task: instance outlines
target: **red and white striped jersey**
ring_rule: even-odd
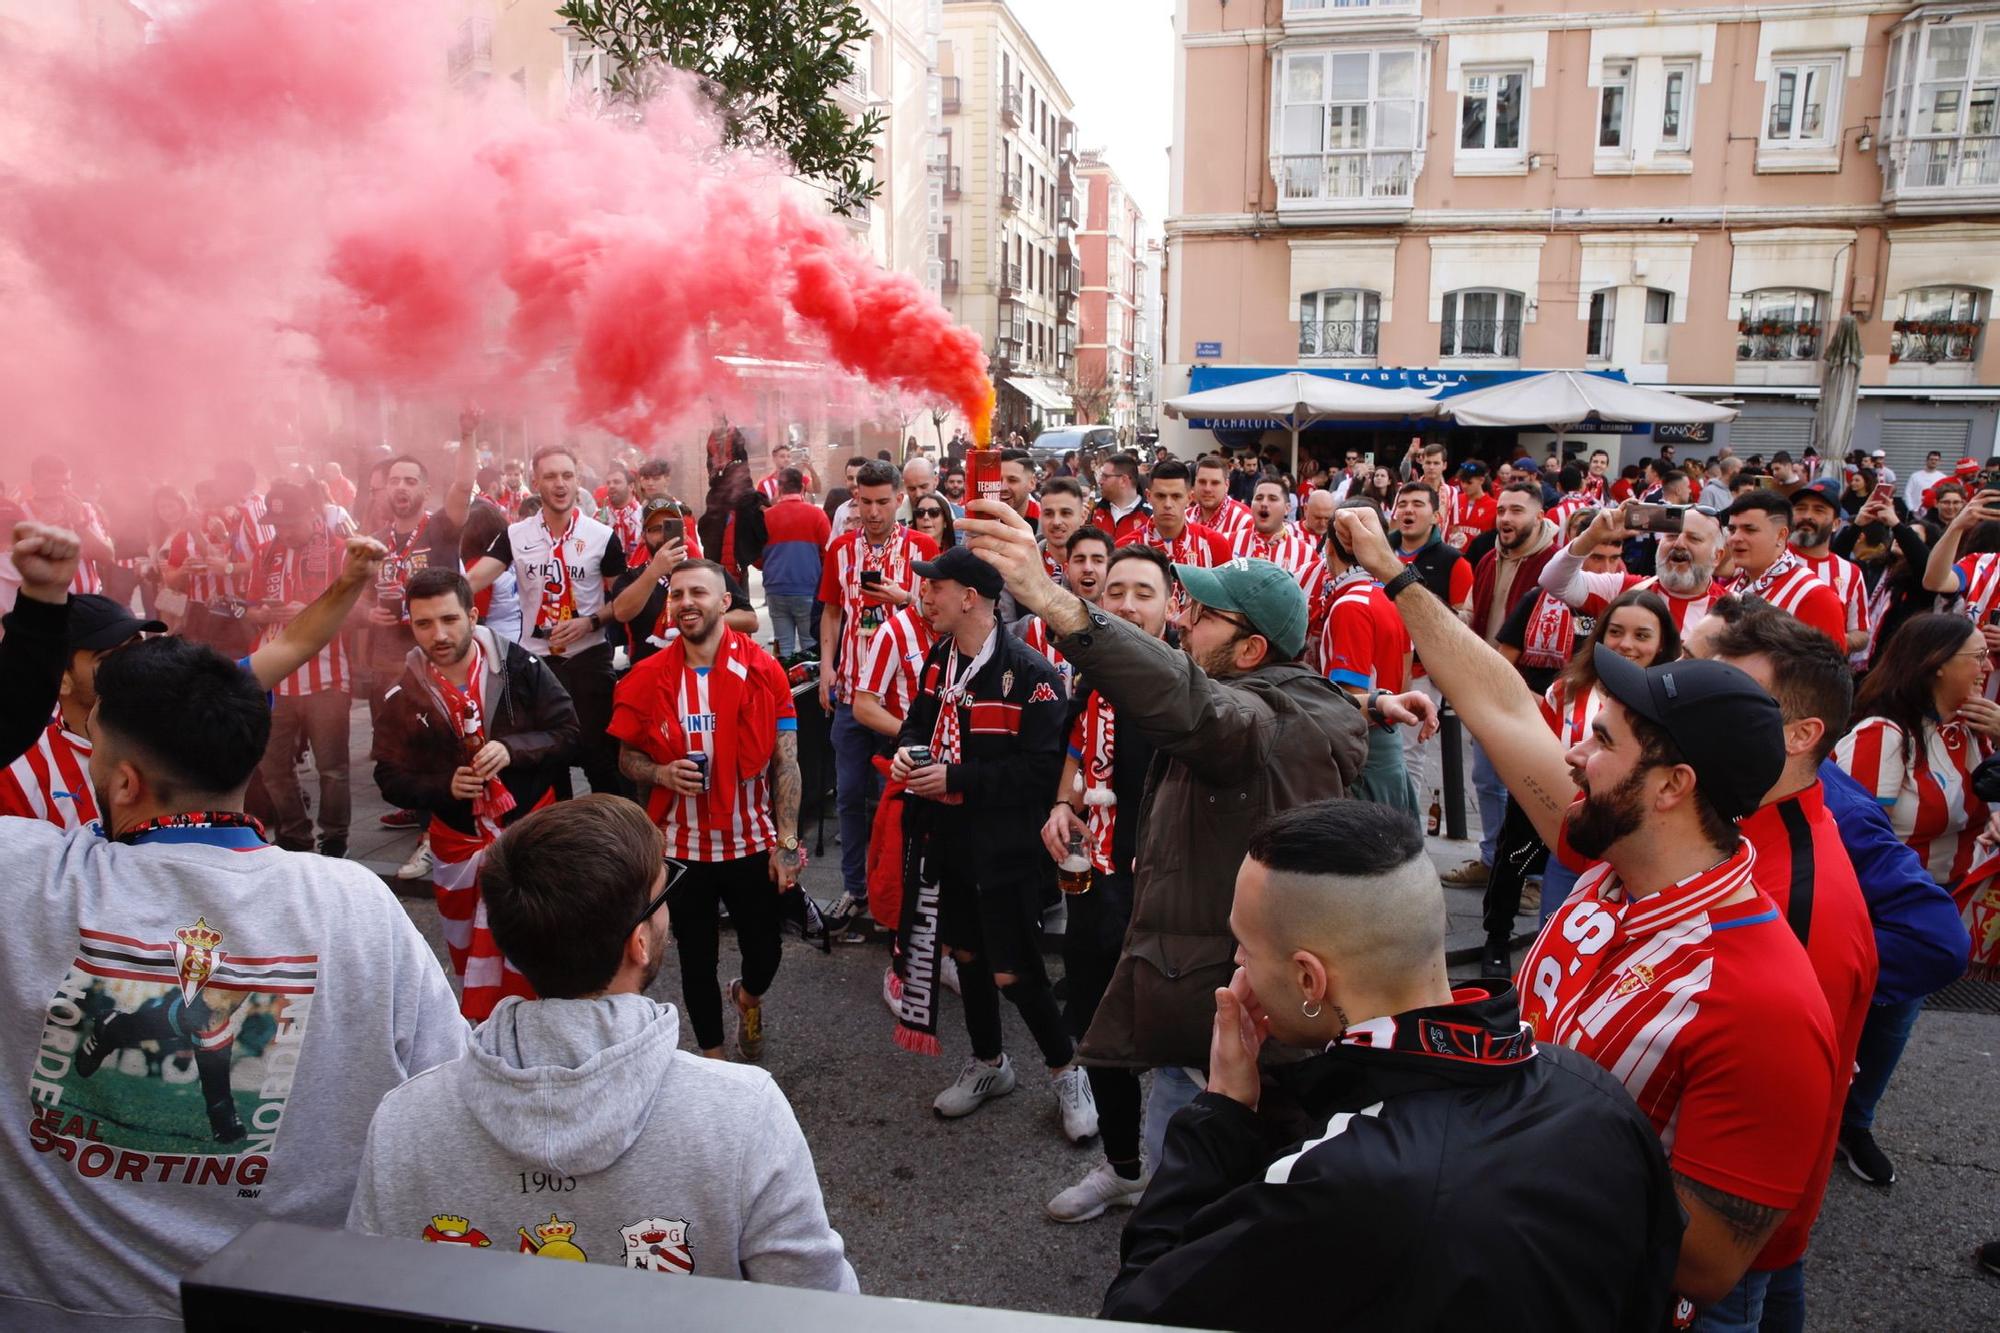
[[[1161,551],[1171,562],[1209,568],[1220,566],[1233,557],[1230,543],[1214,530],[1193,522],[1185,523],[1181,535],[1170,542],[1161,536],[1153,520],[1150,516],[1117,542],[1119,546],[1142,544]]]
[[[900,720],[906,717],[915,693],[924,659],[937,638],[935,634],[913,606],[900,609],[887,619],[873,639],[857,690],[878,696],[886,710]]]
[[[779,496],[780,477],[778,471],[774,471],[758,482],[757,491],[773,504],[777,503]]]
[[[1572,590],[1581,588],[1584,594],[1580,600],[1572,600],[1571,605],[1579,613],[1593,617],[1601,615],[1612,600],[1627,590],[1641,588],[1656,593],[1665,601],[1683,639],[1703,618],[1716,599],[1728,595],[1728,589],[1713,581],[1706,590],[1694,597],[1684,598],[1671,593],[1656,576],[1643,576],[1622,572],[1593,573],[1580,571],[1570,586]]]
[[[879,546],[869,543],[863,530],[858,528],[835,537],[823,560],[818,598],[824,605],[840,607],[842,619],[835,683],[837,700],[849,704],[862,676],[873,639],[897,607],[861,596],[862,573],[880,571],[885,581],[916,595],[918,578],[913,569],[914,562],[936,558],[935,543],[928,537],[898,524]]]
[[[1575,699],[1568,698],[1568,681],[1559,676],[1546,690],[1540,702],[1544,717],[1566,752],[1579,744],[1590,734],[1591,725],[1604,704],[1602,692],[1594,688]]]
[[[762,769],[749,778],[739,780],[734,804],[725,824],[710,808],[709,796],[666,793],[661,823],[668,857],[706,863],[745,858],[770,849],[776,842],[768,769]],[[675,700],[689,752],[710,755],[710,784],[730,780],[713,761],[717,718],[710,703],[710,669],[685,667]],[[796,730],[796,714],[788,692],[781,701],[777,724],[780,730]],[[744,664],[731,660],[719,669],[745,672]]]
[[[170,568],[181,569],[191,561],[204,561],[208,569],[189,571],[183,591],[191,604],[209,604],[242,596],[243,575],[226,574],[220,566],[231,563],[249,566],[255,553],[242,544],[242,527],[233,529],[218,517],[202,521],[202,530],[184,529],[169,540],[165,552],[165,562]]]
[[[1217,532],[1233,545],[1255,530],[1255,514],[1247,505],[1225,495],[1215,515],[1211,515],[1194,502],[1187,513],[1188,522],[1207,527]]]
[[[623,507],[604,506],[598,516],[600,521],[610,528],[618,538],[622,549],[628,554],[628,560],[633,558],[643,545],[641,534],[642,528],[643,504],[636,498],[631,498]]]
[[[1957,719],[1925,728],[1925,753],[1913,764],[1905,731],[1884,717],[1863,718],[1836,746],[1833,757],[1838,765],[1873,795],[1889,815],[1895,833],[1917,854],[1938,884],[1950,888],[1965,875],[1974,860],[1974,845],[1988,822],[1988,807],[1971,788],[1970,774],[1993,750],[1993,743]]]
[[[1233,554],[1240,557],[1259,559],[1278,565],[1292,575],[1304,587],[1313,569],[1324,569],[1324,563],[1314,543],[1297,529],[1287,526],[1269,537],[1253,528],[1234,537]]]
[[[257,571],[247,592],[271,607],[291,603],[309,604],[325,591],[344,562],[344,551],[330,534],[319,533],[299,548],[285,547],[273,540],[259,553]],[[275,692],[279,697],[295,697],[351,689],[351,669],[341,635],[336,634],[313,658],[277,685]],[[276,641],[287,623],[274,621],[264,627],[259,645]]]
[[[1964,603],[1963,609],[1966,615],[1976,623],[1988,623],[1994,609],[2000,605],[2000,554],[1986,553],[1963,558],[1954,565]]]
[[[103,590],[101,572],[95,559],[83,555],[79,559],[70,589],[71,594],[101,594]],[[74,502],[83,519],[78,525],[80,536],[93,537],[109,545],[110,539],[101,511],[94,505],[79,499]],[[33,499],[24,499],[21,504],[24,513],[33,521],[67,528],[73,524],[66,511],[44,504],[38,509]]]
[[[64,829],[81,828],[99,818],[88,770],[92,746],[88,739],[67,730],[58,715],[30,748],[0,773],[0,815],[43,820]]]
[[[434,816],[429,826],[429,844],[432,855],[434,896],[451,964],[461,983],[461,1013],[474,1024],[485,1020],[503,997],[536,998],[532,986],[505,956],[492,936],[478,878],[485,854],[498,833],[483,820],[477,835],[466,835]]]
[[[1523,1016],[1539,1041],[1562,1043],[1592,1059],[1619,1079],[1657,1130],[1674,1171],[1727,1193],[1773,1208],[1790,1209],[1803,1198],[1820,1165],[1820,1135],[1800,1129],[1821,1124],[1832,1107],[1836,1048],[1827,1002],[1802,948],[1770,898],[1754,889],[1752,847],[1742,843],[1718,864],[1644,898],[1631,898],[1608,863],[1588,869],[1530,948],[1518,974]]]
[[[1592,499],[1580,491],[1564,495],[1545,515],[1555,524],[1559,535],[1563,533],[1570,517],[1583,509],[1596,507]]]
[[[1817,557],[1796,549],[1792,552],[1824,583],[1832,588],[1845,610],[1847,632],[1869,633],[1872,627],[1866,581],[1858,565],[1846,558],[1832,553]]]
[[[1407,669],[1412,642],[1400,618],[1379,584],[1364,570],[1355,567],[1334,584],[1319,647],[1319,671],[1336,685],[1352,689],[1381,689],[1397,694],[1407,688]]]
[[[1738,574],[1728,590],[1735,595],[1757,597],[1827,634],[1846,653],[1847,614],[1837,601],[1831,586],[1788,549],[1763,574],[1753,577],[1746,572]]]
[[[276,530],[265,522],[266,506],[264,497],[252,491],[239,502],[244,530],[244,542],[254,548],[260,548],[272,540]]]

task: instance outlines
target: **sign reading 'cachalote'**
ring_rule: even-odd
[[[1195,345],[1195,357],[1200,358],[1219,358],[1222,354],[1223,344],[1219,341],[1197,341]]]

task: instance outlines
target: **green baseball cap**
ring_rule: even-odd
[[[1175,563],[1174,570],[1191,598],[1208,608],[1245,615],[1257,633],[1267,637],[1279,659],[1294,659],[1304,650],[1309,613],[1304,593],[1293,576],[1274,563],[1261,559],[1237,557],[1218,567],[1210,568]]]

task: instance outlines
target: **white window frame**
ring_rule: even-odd
[[[1616,308],[1620,289],[1613,287],[1604,287],[1591,292],[1586,317],[1586,361],[1609,363],[1615,359]],[[1593,340],[1596,344],[1596,351],[1590,350]]]
[[[1630,157],[1632,149],[1633,116],[1632,111],[1634,77],[1636,62],[1631,59],[1611,59],[1604,62],[1600,79],[1598,105],[1593,135],[1596,153],[1600,156]],[[1604,141],[1606,102],[1614,89],[1619,94],[1618,143],[1606,145]]]
[[[1773,55],[1759,127],[1759,152],[1826,154],[1838,150],[1841,122],[1841,92],[1845,77],[1845,54],[1837,53]],[[1821,124],[1816,133],[1799,128],[1807,102],[1805,94],[1817,74],[1824,90]],[[1779,108],[1782,91],[1790,78],[1791,84],[1791,120],[1783,133],[1772,134],[1772,121]]]
[[[1277,53],[1272,109],[1272,173],[1277,183],[1280,212],[1325,208],[1408,207],[1413,203],[1415,180],[1421,170],[1426,136],[1429,70],[1424,48],[1392,44],[1378,47],[1322,47]],[[1356,57],[1367,59],[1366,91],[1362,98],[1334,98],[1334,61]],[[1382,68],[1386,57],[1406,57],[1411,64],[1408,96],[1382,96]],[[1317,148],[1296,148],[1287,140],[1287,127],[1305,120],[1287,113],[1319,109]],[[1316,100],[1292,101],[1293,67],[1317,62],[1322,95]],[[1385,143],[1384,107],[1407,107],[1409,143]],[[1294,193],[1309,185],[1311,193]]]
[[[1691,150],[1693,117],[1698,81],[1698,62],[1692,58],[1664,60],[1662,68],[1662,101],[1659,109],[1660,133],[1657,152],[1685,154]],[[1677,131],[1670,137],[1666,126],[1668,99],[1675,78],[1680,80],[1681,91]]]
[[[1527,301],[1525,293],[1508,289],[1481,287],[1454,290],[1443,295],[1440,353],[1441,359],[1474,359],[1482,361],[1519,361],[1519,342],[1525,322]],[[1490,346],[1468,351],[1464,335],[1466,297],[1491,297],[1495,299],[1494,337]],[[1505,331],[1510,322],[1514,329],[1514,347],[1510,352],[1505,345]]]
[[[1529,108],[1532,68],[1525,64],[1467,66],[1461,71],[1457,126],[1454,139],[1456,160],[1459,164],[1525,167],[1530,129]],[[1517,142],[1511,146],[1497,146],[1499,80],[1512,78],[1518,81]],[[1473,102],[1484,102],[1485,108],[1483,143],[1475,146],[1463,144],[1464,117],[1468,108]],[[1484,80],[1485,89],[1475,94],[1474,85]]]
[[[1375,290],[1359,288],[1328,288],[1299,295],[1299,315],[1301,322],[1300,357],[1308,358],[1374,361],[1378,357],[1381,317],[1381,294]],[[1313,350],[1307,350],[1306,324],[1324,325],[1331,317],[1327,314],[1330,298],[1352,297],[1357,314],[1351,321],[1357,326],[1354,348],[1328,352],[1323,345],[1315,344]]]
[[[1830,293],[1818,289],[1773,287],[1742,293],[1738,301],[1739,342],[1737,363],[1810,363],[1820,358],[1828,333],[1828,313],[1831,307]],[[1745,355],[1746,350],[1760,346],[1754,339],[1775,337],[1783,341],[1763,344],[1791,352],[1788,356]],[[1813,328],[1812,334],[1784,331],[1787,325]],[[1788,298],[1783,310],[1767,309],[1780,297]],[[1766,322],[1778,326],[1777,331],[1768,335],[1761,332]]]
[[[1993,193],[2000,185],[2000,113],[2000,21],[1987,16],[1968,16],[1950,23],[1911,25],[1892,44],[1892,59],[1885,81],[1883,132],[1894,141],[1889,162],[1891,192],[1946,196]],[[1927,78],[1932,48],[1943,36],[1970,29],[1963,74],[1952,78]],[[1939,114],[1936,97],[1945,92],[1956,94],[1951,128],[1935,129]],[[1984,110],[1988,122],[1975,126],[1975,113]]]

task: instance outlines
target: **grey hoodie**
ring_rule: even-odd
[[[466,1055],[411,1081],[384,1098],[370,1128],[348,1226],[353,1230],[645,1269],[853,1292],[859,1289],[839,1236],[828,1224],[809,1148],[784,1095],[765,1071],[682,1053],[676,1010],[632,993],[591,999],[503,1001],[474,1034]]]

